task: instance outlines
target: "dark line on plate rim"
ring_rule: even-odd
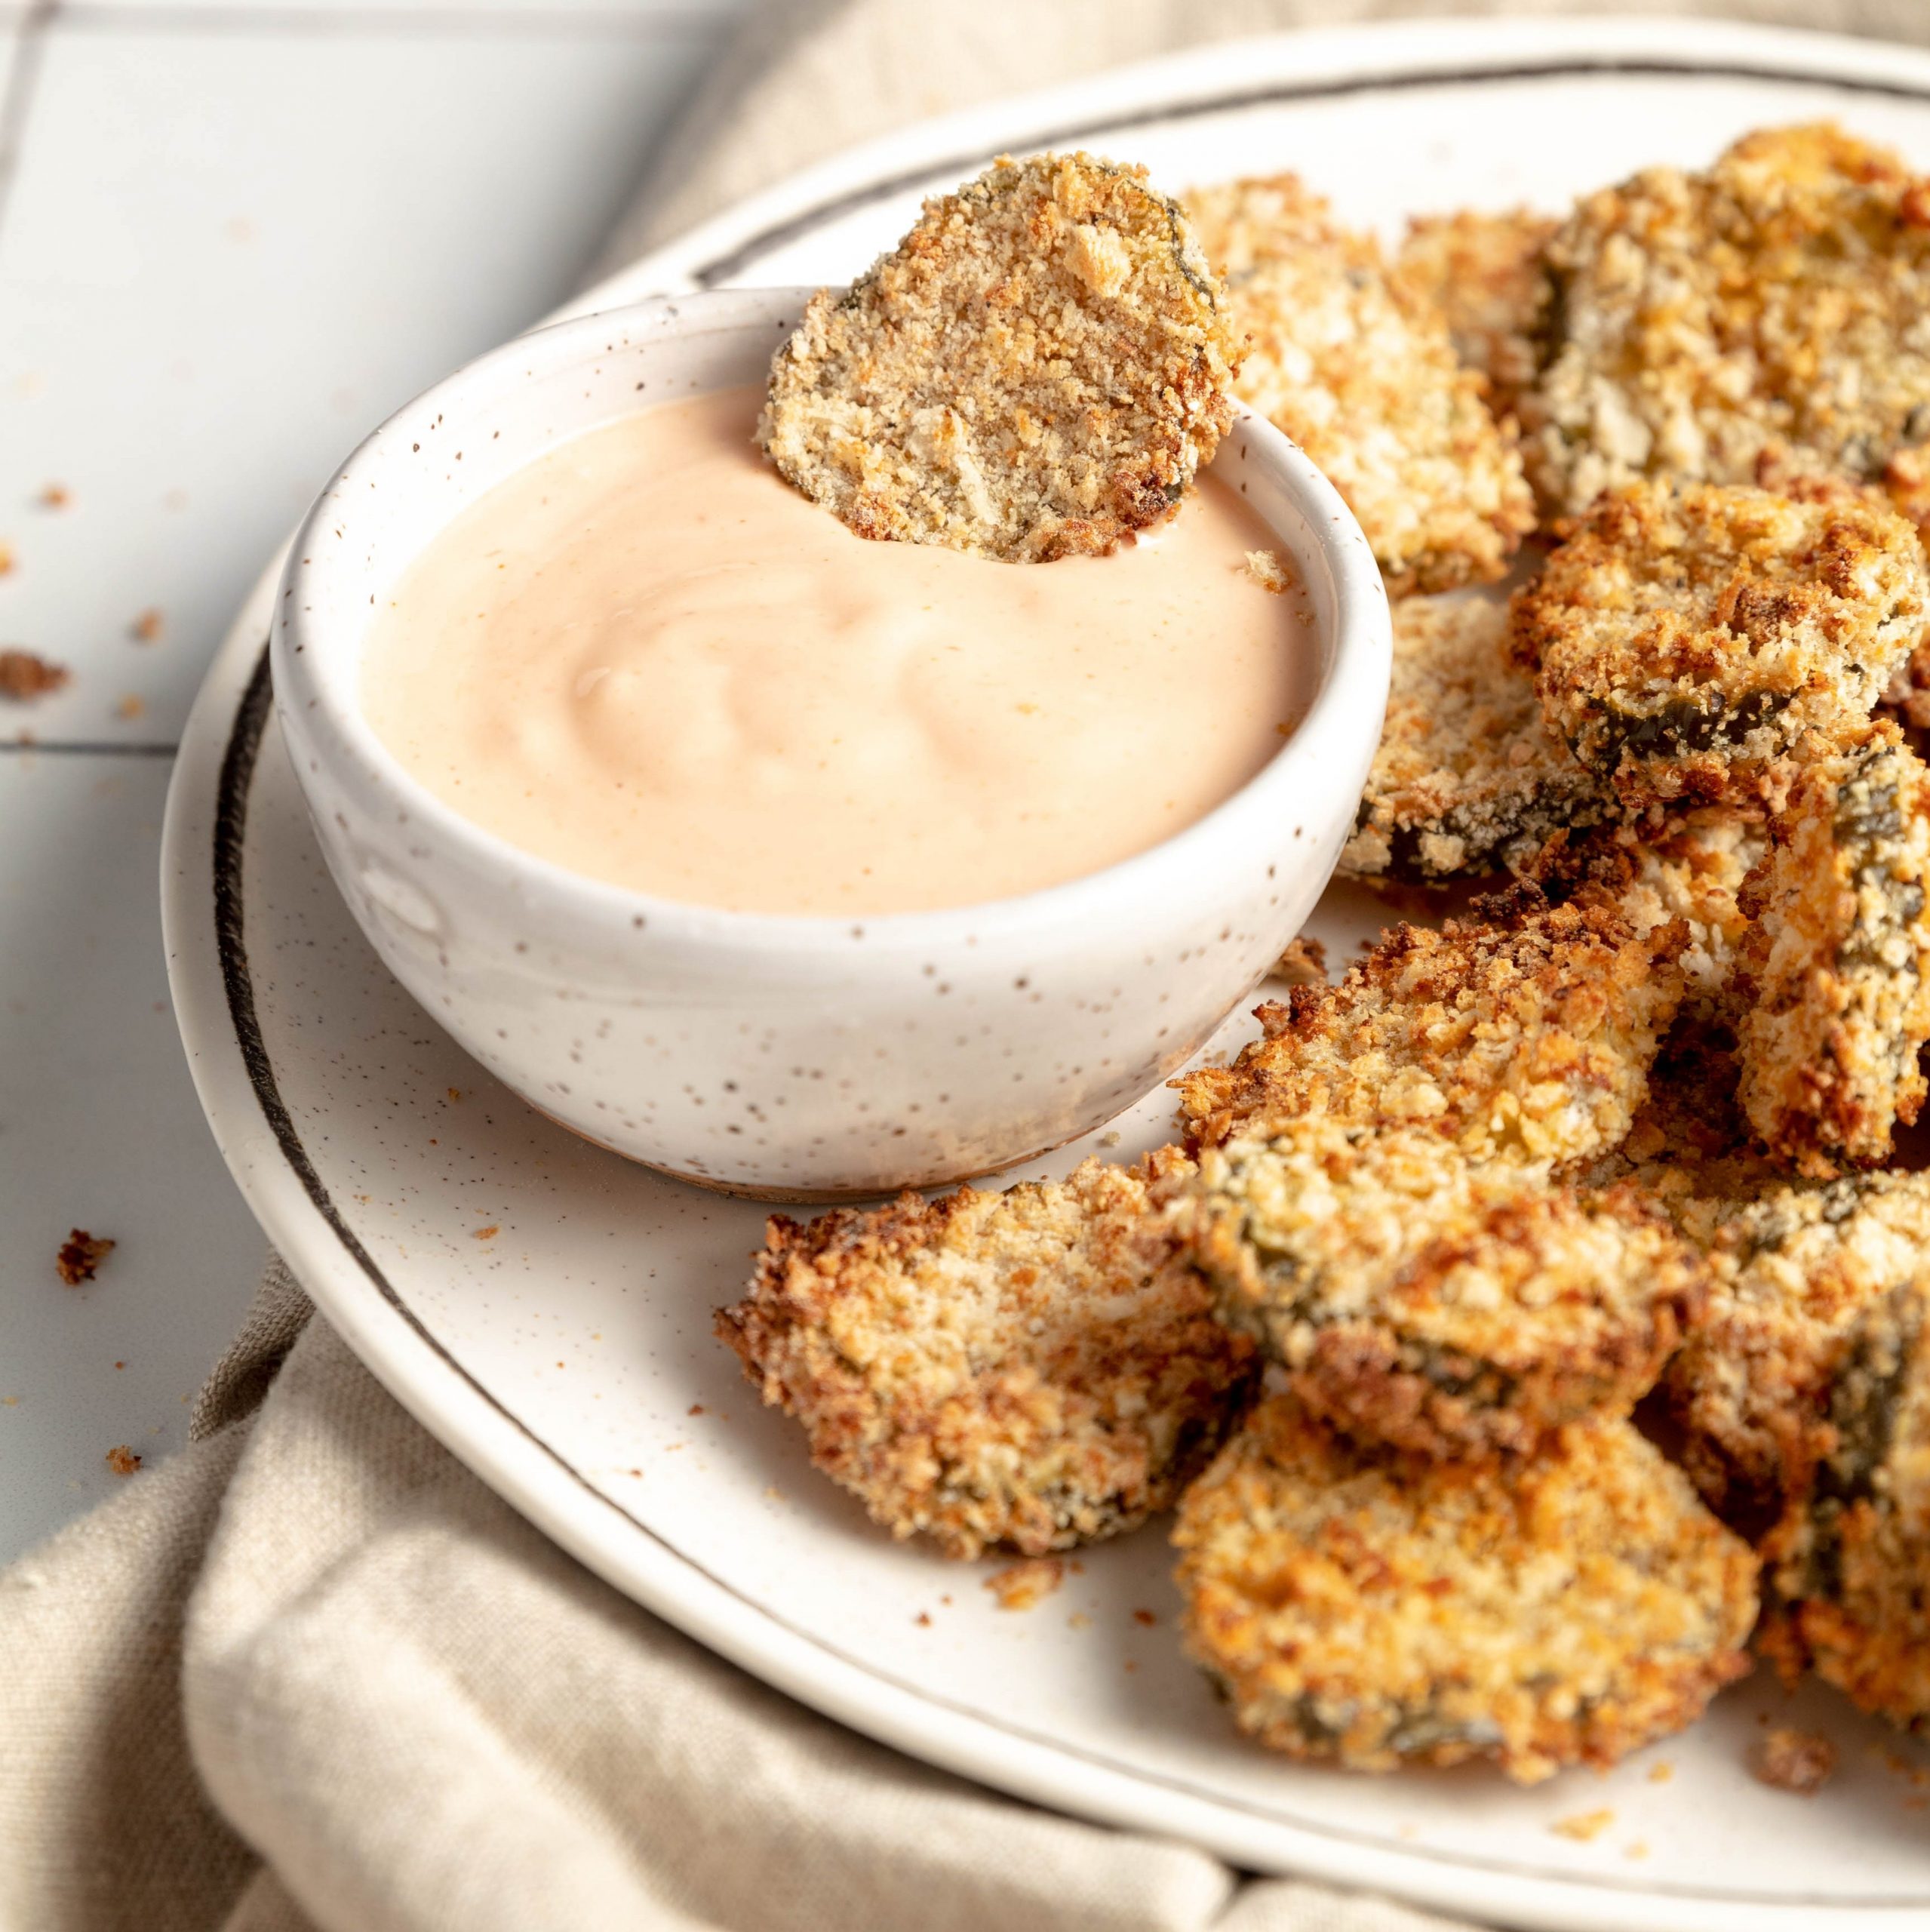
[[[1609,56],[1375,75],[1362,74],[1317,82],[1280,82],[1200,99],[1065,124],[1025,139],[1026,151],[1054,148],[1099,132],[1132,129],[1274,104],[1347,97],[1362,94],[1413,91],[1433,86],[1503,84],[1593,75],[1693,79],[1731,78],[1914,100],[1930,100],[1930,90],[1906,83],[1815,77],[1744,63],[1707,65],[1652,57],[1625,58]],[[689,274],[699,288],[711,288],[736,274],[746,262],[823,223],[946,174],[956,175],[983,167],[1001,149],[994,147],[958,153],[845,192],[763,230]]]
[[[282,1097],[259,1023],[247,953],[242,898],[248,795],[272,701],[269,657],[265,645],[235,713],[221,764],[213,841],[214,908],[218,955],[232,1023],[249,1080],[278,1146],[316,1211],[381,1297],[438,1358],[521,1435],[592,1497],[713,1587],[802,1642],[904,1695],[1037,1747],[1043,1746],[1133,1782],[1156,1786],[1275,1825],[1428,1863],[1597,1891],[1664,1897],[1706,1903],[1827,1906],[1857,1914],[1930,1904],[1926,1895],[1886,1895],[1851,1901],[1820,1894],[1716,1891],[1474,1858],[1298,1818],[1179,1779],[1151,1772],[1022,1728],[898,1678],[782,1618],[693,1559],[600,1488],[476,1378],[404,1300],[340,1214],[306,1150]],[[1291,84],[1052,131],[1034,144],[1043,146],[1102,128],[1129,128],[1268,103],[1435,85],[1485,83],[1589,73],[1744,78],[1919,100],[1930,100],[1930,89],[1895,83],[1810,78],[1769,69],[1608,59],[1348,80],[1295,88]],[[690,272],[699,286],[713,286],[752,254],[829,217],[885,198],[952,165],[966,166],[980,157],[961,157],[837,198]]]

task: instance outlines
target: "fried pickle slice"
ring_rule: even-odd
[[[1925,495],[1922,445],[1930,438],[1930,346],[1920,320],[1930,305],[1930,186],[1895,156],[1825,125],[1760,131],[1738,142],[1701,174],[1658,168],[1582,199],[1544,252],[1553,287],[1542,370],[1520,406],[1529,469],[1549,515],[1578,515],[1602,492],[1645,476],[1737,485],[1809,469],[1883,485],[1913,516]]]
[[[930,1204],[911,1192],[875,1211],[834,1211],[805,1226],[773,1216],[748,1293],[716,1322],[767,1404],[783,1407],[804,1426],[814,1462],[896,1536],[928,1535],[949,1555],[970,1558],[996,1543],[1034,1556],[1117,1534],[1167,1505],[1219,1442],[1253,1374],[1254,1347],[1214,1318],[1209,1291],[1148,1198],[1148,1188],[1187,1164],[1169,1149],[1129,1170],[1089,1159],[1063,1182],[1022,1184],[999,1193],[964,1188]]]
[[[1866,718],[1922,635],[1930,601],[1922,548],[1913,529],[1895,513],[1855,497],[1803,503],[1753,488],[1637,483],[1598,502],[1510,607],[1513,648],[1535,671],[1547,722],[1583,763],[1612,782],[1625,808],[1713,803],[1754,796],[1774,764],[1812,733],[1831,739]]]
[[[1360,1128],[1314,1115],[1260,1139],[1240,1139],[1205,1152],[1178,1215],[1214,1288],[1222,1319],[1260,1342],[1308,1411],[1355,1438],[1436,1457],[1528,1452],[1565,1424],[1629,1414],[1655,1382],[1701,1304],[1707,1270],[1662,1214],[1626,1187],[1582,1196],[1522,1163],[1471,1161],[1452,1143],[1424,1129]]]
[[[1175,1531],[1187,1650],[1223,1689],[1240,1729],[1286,1755],[1374,1771],[1483,1758],[1525,1784],[1576,1763],[1603,1766],[1698,1718],[1714,1694],[1749,1669],[1743,1646],[1757,1611],[1757,1559],[1701,1507],[1686,1480],[1627,1423],[1568,1429],[1535,1458],[1434,1462],[1358,1447],[1281,1395],[1264,1401],[1185,1497]]]
[[[1560,829],[1592,825],[1612,806],[1612,795],[1545,726],[1533,681],[1510,654],[1506,606],[1484,597],[1412,598],[1394,605],[1392,676],[1384,724],[1351,835],[1338,862],[1342,873],[1426,883],[1518,866]]]
[[[1318,1112],[1358,1124],[1425,1125],[1477,1159],[1501,1155],[1562,1164],[1595,1156],[1620,1143],[1646,1091],[1649,1065],[1683,995],[1685,928],[1674,921],[1642,934],[1613,904],[1590,895],[1554,906],[1537,887],[1525,884],[1477,902],[1471,916],[1435,931],[1399,926],[1334,985],[1294,986],[1285,1001],[1258,1008],[1264,1033],[1228,1066],[1199,1068],[1175,1081],[1189,1135],[1203,1147]]]
[[[1930,1175],[1876,1172],[1819,1183],[1764,1180],[1743,1196],[1704,1192],[1677,1208],[1678,1220],[1710,1256],[1712,1287],[1703,1313],[1667,1371],[1664,1388],[1682,1438],[1679,1459],[1707,1502],[1726,1521],[1753,1538],[1763,1536],[1807,1486],[1822,1445],[1828,1389],[1850,1329],[1873,1303],[1916,1272],[1930,1254]]]
[[[782,475],[862,536],[930,543],[1019,562],[1110,552],[1127,534],[1165,521],[1230,426],[1240,334],[1179,205],[1148,186],[1145,171],[1080,154],[1000,161],[955,192],[929,200],[910,233],[846,291],[819,291],[774,361],[758,438]]]
[[[1926,1092],[1919,1054],[1930,1035],[1930,771],[1889,721],[1866,727],[1856,743],[1802,772],[1771,823],[1774,846],[1744,888],[1743,906],[1756,923],[1742,949],[1741,969],[1753,997],[1738,1024],[1742,1103],[1752,1125],[1772,1152],[1812,1175],[1827,1178],[1845,1163],[1869,1164],[1889,1155],[1895,1125],[1915,1121]]]
[[[1930,1287],[1920,1273],[1872,1303],[1852,1328],[1833,1376],[1828,1397],[1828,1449],[1818,1466],[1815,1484],[1773,1539],[1773,1582],[1783,1602],[1772,1648],[1787,1668],[1806,1663],[1864,1709],[1910,1730],[1930,1729]]]
[[[1768,848],[1763,814],[1750,807],[1707,807],[1608,824],[1579,837],[1565,831],[1551,837],[1520,870],[1559,902],[1589,889],[1609,895],[1639,934],[1648,934],[1678,919],[1687,928],[1688,940],[1678,959],[1687,985],[1683,1014],[1707,1023],[1728,1016],[1730,986],[1750,921],[1739,903],[1742,888]]]
[[[1397,260],[1397,272],[1444,315],[1458,359],[1488,378],[1492,404],[1498,413],[1513,411],[1521,391],[1534,380],[1538,365],[1535,340],[1549,297],[1550,284],[1541,255],[1560,222],[1520,208],[1501,213],[1460,210],[1449,214],[1411,218]]]
[[[1445,316],[1417,288],[1390,272],[1376,240],[1336,225],[1326,202],[1290,174],[1194,189],[1186,198],[1203,248],[1226,279],[1234,324],[1250,340],[1235,392],[1293,439],[1329,478],[1360,521],[1393,595],[1442,590],[1498,578],[1535,518],[1518,453],[1489,409],[1480,377],[1458,364]]]

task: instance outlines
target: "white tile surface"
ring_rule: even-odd
[[[0,635],[73,666],[73,685],[32,710],[37,735],[120,743],[171,740],[177,734],[204,659],[269,552],[359,435],[425,383],[534,318],[565,292],[625,197],[662,119],[709,52],[711,34],[684,26],[624,33],[106,32],[57,21],[47,38],[0,241],[0,540],[11,543],[17,567],[0,582]],[[161,640],[137,645],[130,629],[147,609],[161,613]],[[63,509],[39,501],[49,483],[69,493]]]
[[[189,1398],[245,1307],[265,1249],[262,1237],[230,1183],[201,1118],[167,1002],[155,885],[166,760],[40,753],[0,755],[0,1559],[50,1530],[116,1484],[104,1457],[117,1444],[152,1458],[184,1441]],[[56,1277],[54,1254],[75,1225],[119,1242],[92,1284],[69,1289]]]
[[[117,26],[152,21],[198,31],[214,26],[224,31],[244,30],[250,20],[297,20],[330,31],[366,35],[427,22],[452,24],[463,34],[524,29],[552,35],[628,21],[689,23],[706,27],[747,11],[751,0],[61,0],[61,14],[69,21]]]
[[[62,7],[12,92],[21,125],[11,182],[0,182],[0,534],[17,567],[0,579],[0,645],[25,644],[73,668],[70,688],[30,708],[0,706],[0,737],[171,744],[211,650],[269,552],[358,435],[420,386],[539,315],[568,291],[735,10],[729,0],[389,1],[368,8],[259,0],[198,10],[124,0],[113,6]],[[246,1306],[264,1250],[201,1122],[167,1008],[156,903],[157,842],[167,759],[0,750],[0,1562],[114,1487],[105,1454],[122,1442],[151,1459],[183,1441],[189,1398]],[[121,1242],[93,1285],[63,1288],[52,1260],[72,1225]],[[0,5],[0,100],[24,10]],[[138,643],[131,627],[149,607],[162,613],[162,636]],[[39,500],[50,482],[71,494],[61,509]]]

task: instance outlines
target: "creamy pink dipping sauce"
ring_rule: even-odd
[[[376,612],[364,656],[363,707],[376,732],[415,777],[458,812],[518,847],[583,875],[674,900],[773,914],[874,914],[965,905],[1051,886],[1124,860],[1184,829],[1247,783],[1279,749],[1303,712],[1316,647],[1302,595],[1269,592],[1245,567],[1246,552],[1278,549],[1236,487],[1209,473],[1168,526],[1108,558],[1013,565],[927,546],[863,541],[780,480],[751,440],[762,392],[746,387],[657,408],[573,438],[506,480],[440,533]]]

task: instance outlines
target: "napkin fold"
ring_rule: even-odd
[[[934,1771],[819,1718],[736,1669],[619,1595],[537,1534],[423,1431],[358,1364],[277,1260],[195,1411],[191,1446],[2,1573],[0,1589],[0,1927],[30,1932],[1440,1932],[1446,1920],[1289,1881],[1249,1881],[1193,1848],[1075,1822]],[[1459,0],[777,0],[753,14],[660,149],[654,173],[612,239],[605,269],[825,154],[909,119],[1188,45],[1289,26],[1461,12],[1608,11],[1593,5],[1487,6]],[[1676,10],[1930,41],[1923,0],[1748,0]]]

